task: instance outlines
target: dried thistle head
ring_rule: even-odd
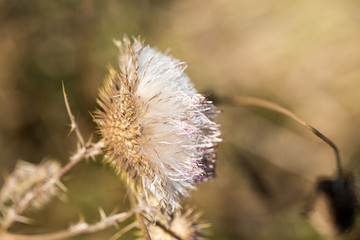
[[[153,220],[147,223],[147,227],[150,235],[152,239],[157,240],[176,240],[180,239],[187,240],[205,240],[205,232],[209,225],[199,222],[200,214],[191,209],[176,209],[173,213],[169,214],[166,212],[160,213],[162,212],[158,211],[149,218]]]
[[[35,210],[39,209],[48,203],[53,197],[59,193],[59,190],[55,183],[49,185],[45,189],[44,185],[48,180],[50,178],[58,173],[60,169],[60,165],[57,161],[49,160],[37,165],[22,161],[18,161],[14,170],[5,180],[5,182],[0,191],[0,225],[9,218],[20,218],[20,216],[9,216],[16,213],[17,208],[21,206],[22,202],[27,200],[25,199],[36,191],[38,191],[37,197],[31,201],[28,208],[31,210]]]
[[[342,175],[330,178],[331,177],[323,177],[318,179],[314,195],[308,205],[305,215],[313,226],[326,236],[336,236],[342,234],[351,229],[354,225],[359,212],[359,200],[356,191],[356,186],[354,175],[349,171],[344,171]]]
[[[214,148],[219,140],[219,126],[214,122],[214,118],[218,111],[214,106],[195,90],[190,80],[183,71],[186,67],[185,63],[179,61],[150,47],[145,45],[138,38],[131,44],[128,38],[124,37],[123,41],[116,42],[120,50],[120,72],[111,69],[103,87],[100,91],[98,101],[100,108],[95,114],[95,120],[107,148],[107,153],[105,160],[113,165],[116,171],[126,178],[139,194],[148,197],[152,194],[163,207],[174,208],[179,206],[179,198],[187,194],[195,182],[201,182],[212,178],[214,174],[215,156]]]

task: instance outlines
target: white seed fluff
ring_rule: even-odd
[[[119,167],[118,172],[125,171],[130,182],[135,182],[136,187],[141,189],[146,197],[155,197],[162,206],[169,209],[179,208],[180,197],[188,195],[188,190],[194,188],[194,183],[208,180],[213,177],[215,164],[215,145],[221,141],[219,127],[214,121],[214,117],[218,112],[211,102],[197,92],[185,73],[186,64],[170,56],[148,46],[144,46],[141,41],[135,39],[133,44],[125,37],[123,41],[116,42],[120,50],[120,76],[116,78],[110,76],[108,86],[117,86],[116,91],[104,90],[100,95],[99,102],[103,110],[98,113],[95,120],[98,124],[100,131],[107,143],[111,151],[108,155],[112,164]],[[113,131],[109,131],[109,125],[121,134],[116,134],[116,139],[123,138],[120,151],[118,143],[113,144],[114,135]],[[127,116],[130,109],[136,112],[134,116],[126,120],[121,120],[122,116]],[[121,85],[128,85],[130,90],[127,95]],[[106,119],[109,111],[119,116]],[[128,129],[137,129],[135,135]],[[126,147],[126,157],[120,156],[124,151]],[[129,95],[133,104],[129,106]],[[106,96],[110,91],[113,96]]]

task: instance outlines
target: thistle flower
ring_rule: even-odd
[[[138,195],[153,196],[158,200],[160,205],[169,209],[179,207],[180,197],[188,194],[188,190],[194,188],[194,183],[209,180],[214,176],[215,154],[214,148],[219,140],[219,126],[214,122],[214,118],[218,111],[209,101],[195,90],[190,80],[184,72],[186,64],[143,44],[139,39],[135,39],[132,45],[128,38],[124,37],[123,42],[117,41],[116,43],[120,50],[120,73],[112,68],[99,94],[98,103],[101,109],[96,111],[95,120],[107,148],[107,154],[105,160],[113,165],[117,173],[127,178],[130,184]]]
[[[162,214],[158,213],[155,217],[154,222],[149,222],[147,226],[150,234],[151,238],[155,240],[176,240],[180,239],[193,240],[201,240],[205,239],[204,232],[208,226],[208,225],[199,222],[200,214],[196,213],[191,209],[183,210],[185,209],[176,209],[172,214],[164,213]]]

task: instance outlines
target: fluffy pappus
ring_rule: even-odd
[[[120,71],[111,69],[99,94],[98,101],[100,108],[95,112],[94,117],[103,140],[107,147],[105,161],[113,165],[116,171],[126,178],[137,194],[146,198],[154,196],[161,206],[170,210],[179,207],[180,197],[188,195],[188,190],[194,188],[194,183],[209,180],[214,176],[215,160],[215,148],[220,139],[219,125],[215,121],[215,116],[218,112],[211,102],[197,92],[184,72],[186,64],[170,56],[143,44],[141,40],[135,38],[132,44],[128,38],[124,37],[123,41],[117,41],[116,45],[120,48]]]

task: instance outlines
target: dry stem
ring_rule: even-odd
[[[71,131],[75,130],[78,139],[81,147],[78,147],[77,151],[74,155],[70,157],[70,161],[59,171],[57,175],[51,176],[45,183],[40,185],[32,191],[26,194],[24,198],[12,209],[11,214],[8,214],[3,220],[1,225],[1,229],[4,230],[8,229],[12,224],[29,206],[33,200],[37,198],[40,194],[56,184],[59,186],[62,186],[60,180],[62,176],[68,172],[71,168],[82,160],[82,159],[91,157],[92,158],[101,153],[104,146],[104,143],[101,141],[94,143],[86,145],[84,141],[81,133],[75,121],[75,119],[71,111],[66,95],[65,90],[63,84],[63,91],[66,108],[71,122]]]
[[[144,236],[145,240],[151,240],[151,238],[147,228],[140,213],[138,212],[136,212],[135,215],[141,230]],[[129,196],[132,207],[134,208],[138,205],[137,204],[134,194],[131,192],[129,192]]]
[[[121,213],[107,217],[103,218],[97,223],[90,225],[84,222],[71,227],[69,229],[52,233],[42,234],[30,235],[14,234],[5,232],[1,233],[0,231],[0,239],[7,240],[49,240],[62,239],[78,235],[87,233],[91,233],[103,230],[108,227],[116,224],[116,223],[124,221],[130,217],[138,211],[133,209],[132,211]]]
[[[26,194],[22,201],[18,203],[15,209],[14,207],[12,214],[6,216],[9,216],[3,220],[1,228],[4,230],[8,229],[11,225],[18,217],[22,213],[26,210],[33,200],[37,198],[39,194],[45,191],[49,188],[53,186],[54,184],[61,185],[60,181],[61,177],[65,174],[75,165],[85,158],[93,157],[101,153],[101,149],[103,146],[103,142],[99,142],[88,147],[86,148],[79,148],[77,152],[71,157],[69,162],[61,169],[57,175],[53,176],[45,183],[39,186],[32,191]]]
[[[127,232],[131,230],[133,228],[139,225],[138,224],[135,220],[134,222],[128,225],[119,231],[108,240],[116,240],[118,239]]]
[[[71,122],[71,128],[69,134],[70,134],[75,130],[76,135],[82,147],[86,146],[85,145],[85,142],[79,129],[77,124],[76,123],[75,118],[72,113],[70,107],[67,97],[63,81],[62,84],[62,86],[64,99],[66,108]]]
[[[343,176],[342,175],[342,166],[339,151],[336,145],[328,138],[315,128],[290,111],[274,103],[262,99],[251,97],[245,97],[235,96],[237,97],[229,98],[224,98],[225,101],[237,105],[242,105],[255,106],[269,109],[283,114],[291,118],[300,124],[308,129],[318,137],[328,144],[334,151],[336,158],[337,169],[339,177]]]

